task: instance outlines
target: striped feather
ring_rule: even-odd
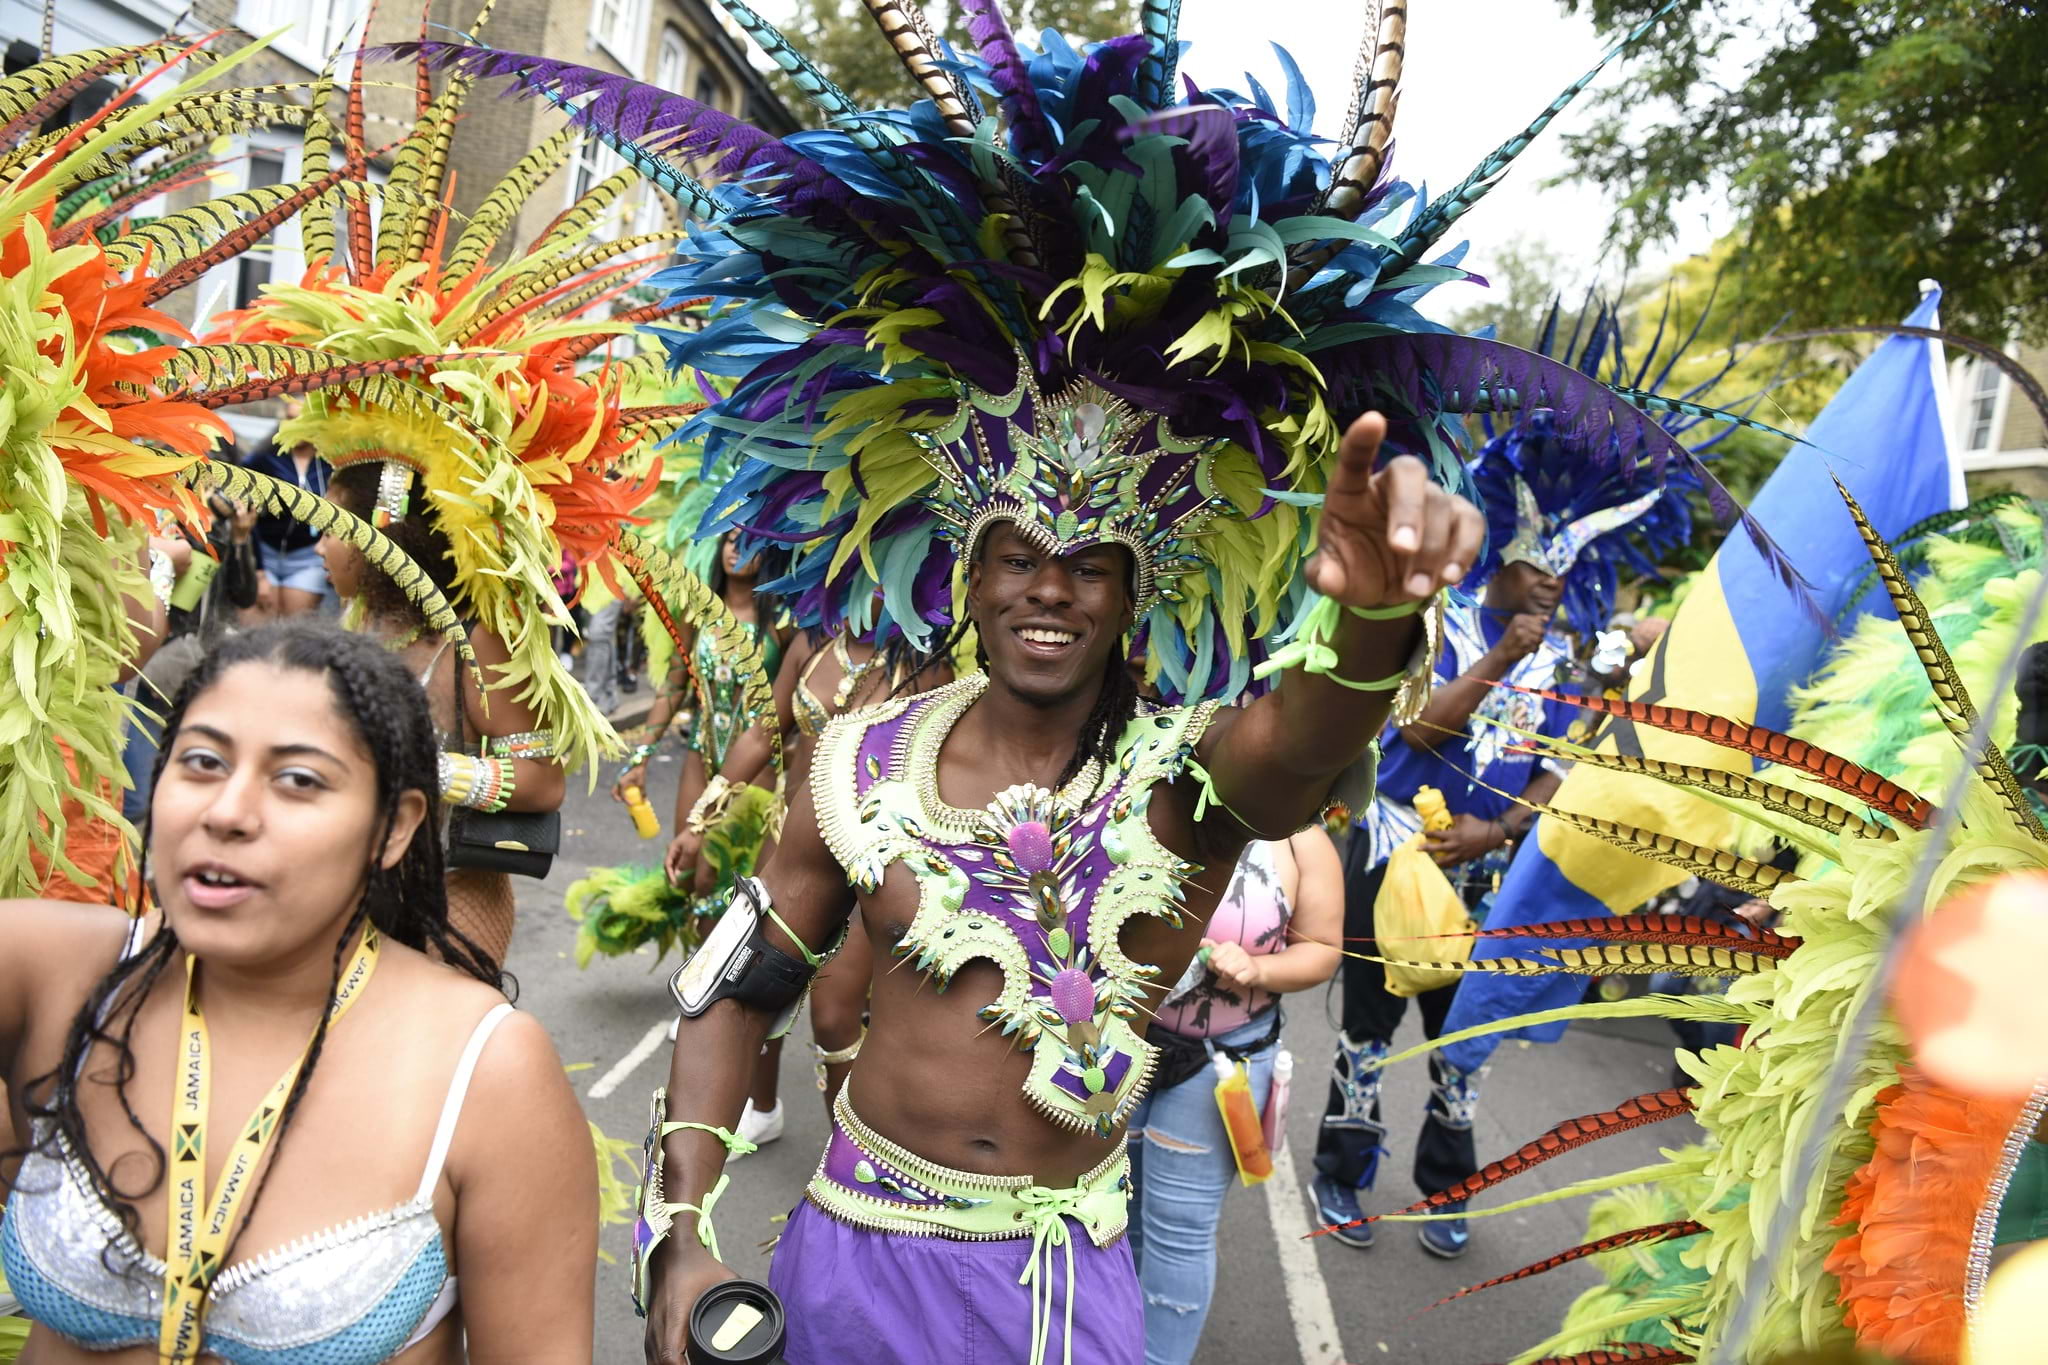
[[[194,154],[179,157],[158,167],[88,216],[69,219],[60,211],[55,220],[61,225],[51,234],[52,245],[60,249],[90,236],[96,236],[118,225],[120,220],[137,206],[156,196],[169,194],[207,182],[219,163]]]
[[[169,62],[186,52],[185,44],[165,42],[122,47],[104,47],[58,57],[45,52],[44,59],[0,81],[0,147],[14,147],[101,77],[126,74]]]
[[[978,101],[965,84],[937,64],[942,58],[941,45],[916,0],[860,0],[887,40],[891,49],[922,92],[932,99],[950,134],[957,137],[972,138],[982,115]]]
[[[1454,973],[1524,977],[1550,975],[1649,975],[1664,974],[1708,978],[1723,978],[1756,974],[1775,965],[1777,958],[1752,951],[1705,946],[1684,946],[1665,943],[1622,943],[1588,949],[1544,948],[1544,959],[1509,957],[1434,962],[1368,957],[1372,961]]]
[[[708,297],[688,300],[651,304],[616,313],[609,320],[616,323],[641,324],[676,315],[709,303]],[[572,361],[591,354],[617,338],[609,333],[598,333],[568,343],[563,353],[565,359]]]
[[[532,193],[564,163],[577,139],[576,129],[563,128],[524,155],[498,183],[478,207],[448,255],[445,271],[452,276],[465,275],[488,256],[502,231],[512,223]]]
[[[1723,922],[1691,915],[1633,914],[1629,915],[1550,921],[1508,928],[1481,929],[1471,936],[1484,939],[1589,938],[1640,944],[1664,944],[1726,948],[1782,960],[1799,947],[1801,942],[1762,928],[1739,929]]]
[[[1360,53],[1363,80],[1347,120],[1345,138],[1338,144],[1348,149],[1332,159],[1331,179],[1318,212],[1348,220],[1357,218],[1384,171],[1399,100],[1401,76],[1405,55],[1406,0],[1389,0],[1367,33],[1365,51]]]
[[[508,290],[485,301],[480,310],[457,330],[453,340],[465,344],[563,285],[576,282],[579,289],[596,282],[580,282],[579,277],[621,255],[673,241],[667,233],[620,238],[584,253],[554,262],[547,267],[518,278]],[[644,260],[615,264],[610,267],[612,273],[652,263]]]
[[[1781,732],[1689,709],[1603,697],[1571,695],[1547,689],[1526,689],[1513,684],[1499,684],[1552,700],[1657,729],[1696,738],[1800,771],[1827,786],[1851,796],[1915,830],[1926,828],[1934,808],[1919,796],[1855,764]]]
[[[241,383],[251,376],[314,371],[347,362],[345,357],[316,348],[280,343],[240,343],[196,344],[167,351],[159,375],[159,382],[168,387],[181,383],[184,388],[200,391]]]
[[[1529,803],[1533,810],[1625,850],[1707,880],[1760,897],[1766,897],[1779,885],[1800,880],[1796,875],[1727,851],[1696,845],[1682,839],[1614,821],[1565,810],[1541,803]]]
[[[1966,746],[1979,715],[1963,681],[1916,591],[1912,588],[1893,553],[1868,520],[1858,502],[1838,477],[1834,484],[1845,503],[1896,612],[1898,620],[1935,693],[1937,716],[1959,743]],[[1998,791],[2016,827],[2037,840],[2048,840],[2048,832],[2034,814],[2025,793],[2000,749],[1987,737],[1974,769]]]
[[[1695,1355],[1674,1347],[1626,1343],[1613,1343],[1608,1347],[1566,1355],[1547,1356],[1534,1361],[1529,1365],[1688,1365],[1697,1359]]]
[[[246,215],[260,217],[279,204],[289,202],[305,186],[296,184],[262,186],[230,195],[156,218],[106,245],[105,254],[114,269],[126,271],[148,260],[154,270],[161,271],[186,259],[201,255],[214,240],[242,226]]]
[[[1139,68],[1136,87],[1139,100],[1154,110],[1162,110],[1177,104],[1178,30],[1182,0],[1141,0],[1140,28],[1151,49]]]
[[[1690,1220],[1680,1220],[1631,1229],[1577,1245],[1511,1272],[1466,1287],[1433,1303],[1425,1311],[1431,1311],[1462,1298],[1490,1288],[1531,1278],[1573,1262],[1632,1246],[1664,1242],[1698,1235],[1707,1231],[1705,1224]]]
[[[208,270],[247,251],[309,203],[340,185],[344,172],[333,171],[316,180],[300,183],[293,192],[229,231],[210,246],[161,273],[144,295],[145,303],[157,302],[196,280]],[[341,192],[351,195],[373,192],[375,186],[349,185]]]
[[[1689,1088],[1667,1089],[1639,1095],[1610,1110],[1565,1121],[1445,1191],[1437,1192],[1399,1211],[1406,1215],[1436,1212],[1448,1204],[1464,1202],[1554,1158],[1615,1134],[1692,1113],[1694,1107]]]
[[[1579,750],[1565,757],[1568,762],[1657,779],[1678,786],[1710,791],[1733,799],[1751,802],[1767,810],[1834,834],[1893,841],[1899,836],[1890,826],[1875,823],[1816,795],[1766,782],[1749,774],[1624,754]],[[1509,753],[1538,754],[1544,751],[1530,745],[1509,745]]]
[[[679,651],[687,653],[687,643],[673,613],[677,608],[691,627],[710,634],[719,657],[732,662],[748,705],[747,726],[766,718],[772,769],[779,779],[783,771],[783,756],[779,726],[771,720],[777,714],[773,688],[759,641],[751,638],[723,600],[710,586],[662,549],[634,531],[621,530],[618,540],[619,554]]]
[[[461,361],[488,361],[496,358],[493,353],[454,353],[410,355],[375,361],[347,361],[336,357],[333,364],[318,368],[298,367],[203,391],[184,391],[169,396],[174,400],[190,401],[211,409],[318,391],[343,390],[363,397],[367,381],[387,376],[437,369]]]
[[[639,173],[629,166],[599,182],[551,221],[529,249],[531,255],[544,255],[570,243],[599,223],[625,192],[640,182]]]
[[[382,533],[328,499],[297,486],[240,466],[209,460],[194,463],[180,474],[193,487],[214,489],[270,513],[287,516],[324,535],[332,535],[361,553],[368,563],[386,575],[421,612],[429,628],[452,645],[468,667],[479,689],[484,686],[481,671],[459,616],[428,574]]]
[[[300,176],[306,179],[318,179],[329,171],[335,126],[329,112],[339,54],[339,49],[329,55],[312,87],[308,103],[309,115],[302,141]],[[317,266],[332,260],[336,238],[335,209],[337,202],[324,200],[309,207],[300,220],[302,250],[307,264]]]

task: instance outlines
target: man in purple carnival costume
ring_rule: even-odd
[[[788,1309],[790,1362],[1128,1362],[1142,1355],[1142,1311],[1126,1227],[1127,1117],[1151,1077],[1147,1011],[1190,961],[1241,847],[1311,823],[1388,718],[1412,719],[1432,678],[1440,592],[1479,562],[1484,523],[1472,503],[1430,479],[1462,485],[1462,414],[1544,408],[1615,477],[1655,488],[1686,455],[1641,407],[1573,368],[1509,345],[1450,335],[1413,312],[1414,298],[1458,271],[1455,252],[1424,258],[1584,80],[1450,192],[1428,205],[1385,177],[1407,11],[1374,8],[1347,121],[1331,155],[1308,131],[1314,104],[1291,64],[1286,116],[1265,89],[1180,91],[1174,3],[1146,3],[1141,34],[1076,51],[1054,32],[1024,50],[991,0],[965,2],[975,54],[949,56],[912,4],[863,0],[923,97],[906,111],[863,111],[739,0],[720,4],[824,115],[827,128],[779,141],[683,97],[554,59],[431,43],[432,57],[558,102],[700,220],[669,279],[679,297],[718,296],[731,306],[701,332],[667,337],[672,363],[736,381],[683,435],[737,461],[699,533],[734,529],[800,628],[927,645],[957,621],[974,625],[987,671],[842,717],[819,738],[810,783],[794,795],[778,851],[673,981],[682,1017],[667,1089],[657,1094],[635,1258],[650,1361],[681,1361],[692,1304],[725,1277],[711,1225],[754,1054],[783,1029],[853,913],[894,958],[873,976],[870,1035],[838,1101],[828,1148],[774,1255],[773,1284]],[[667,159],[671,152],[740,179],[710,189]],[[1141,701],[1131,660],[1164,704]]]

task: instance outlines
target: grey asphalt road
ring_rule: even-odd
[[[1298,1062],[1289,1128],[1296,1179],[1289,1189],[1236,1189],[1228,1196],[1219,1237],[1218,1285],[1200,1353],[1200,1365],[1428,1361],[1433,1365],[1492,1365],[1548,1336],[1569,1300],[1596,1279],[1590,1267],[1573,1266],[1417,1316],[1428,1304],[1458,1288],[1505,1273],[1584,1240],[1584,1200],[1473,1221],[1473,1249],[1459,1262],[1436,1261],[1420,1248],[1410,1227],[1383,1224],[1376,1247],[1362,1252],[1319,1238],[1291,1274],[1284,1270],[1273,1212],[1303,1228],[1313,1219],[1304,1188],[1334,1035],[1320,990],[1293,998],[1285,1040]],[[651,955],[576,968],[562,891],[589,866],[658,858],[664,841],[638,841],[625,811],[600,791],[586,796],[577,778],[564,812],[565,853],[545,883],[518,879],[520,917],[510,965],[520,984],[520,1004],[548,1026],[591,1120],[612,1137],[639,1141],[645,1130],[649,1093],[667,1074],[669,1044],[645,1047],[650,1031],[669,1017],[664,971]],[[1625,1098],[1669,1084],[1670,1052],[1651,1032],[1626,1035],[1581,1029],[1556,1046],[1502,1048],[1484,1090],[1478,1120],[1481,1161],[1505,1154],[1559,1120],[1608,1109]],[[766,1278],[768,1244],[814,1167],[828,1128],[800,1023],[780,1069],[787,1128],[783,1138],[733,1165],[733,1183],[718,1208],[717,1224],[725,1257],[740,1273]],[[1590,1175],[1636,1167],[1694,1135],[1687,1120],[1618,1135],[1544,1165],[1507,1186],[1493,1202],[1507,1202]],[[632,1365],[642,1359],[640,1325],[629,1304],[627,1227],[605,1228],[601,1246],[616,1262],[599,1266],[596,1359],[600,1365]],[[1420,1064],[1395,1069],[1385,1086],[1395,1151],[1369,1209],[1389,1210],[1413,1198],[1406,1175],[1428,1082]],[[676,768],[669,762],[651,775],[651,796],[667,827]],[[1326,1300],[1336,1342],[1296,1329]],[[638,1048],[645,1060],[618,1074]],[[1412,1020],[1402,1043],[1420,1038]]]

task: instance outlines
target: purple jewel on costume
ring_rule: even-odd
[[[1006,838],[1009,850],[1019,869],[1027,875],[1045,871],[1052,866],[1054,854],[1050,831],[1044,823],[1037,821],[1026,821],[1013,826],[1008,830]]]
[[[1086,972],[1073,968],[1066,968],[1055,974],[1050,981],[1050,996],[1055,1008],[1064,1022],[1070,1025],[1094,1019],[1096,1010],[1095,986]]]

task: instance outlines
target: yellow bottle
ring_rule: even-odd
[[[639,836],[643,839],[653,839],[660,831],[660,822],[657,814],[646,798],[641,788],[637,786],[627,786],[622,793]]]
[[[1425,785],[1418,788],[1412,804],[1422,822],[1422,828],[1427,832],[1447,830],[1452,826],[1453,820],[1441,792],[1432,787]]]

